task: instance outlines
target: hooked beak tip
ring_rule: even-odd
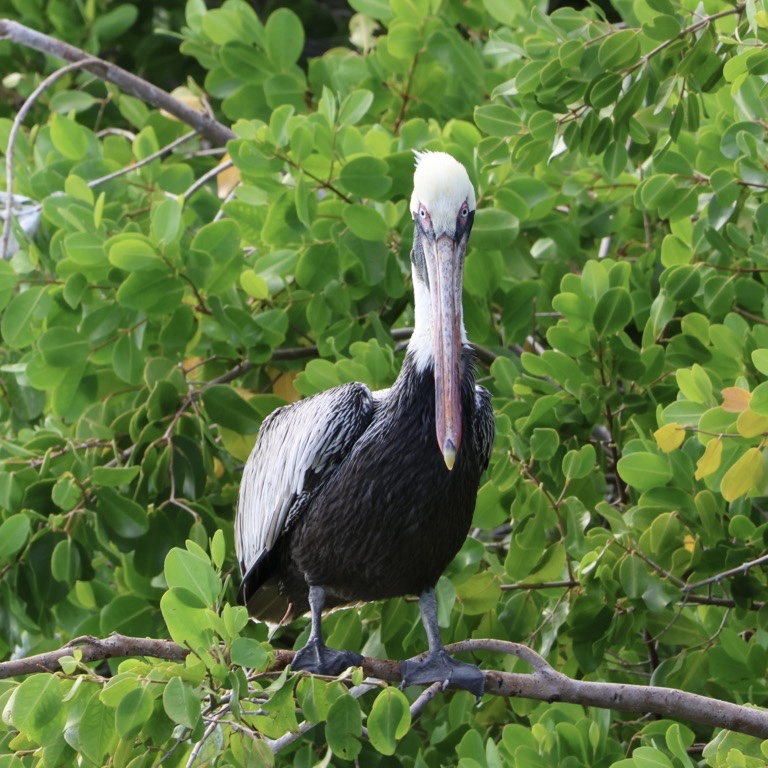
[[[443,455],[446,466],[449,471],[453,469],[455,462],[457,450],[454,444],[450,439],[445,444],[443,450]]]

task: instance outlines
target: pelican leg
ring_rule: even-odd
[[[484,691],[485,675],[477,666],[455,660],[445,650],[441,640],[437,619],[437,603],[434,589],[429,589],[420,594],[419,605],[423,624],[427,635],[429,647],[427,654],[401,662],[402,687],[413,685],[427,685],[441,681],[444,690],[449,686],[459,687],[473,693],[479,700]]]
[[[311,615],[311,628],[308,640],[304,647],[297,652],[291,664],[291,669],[295,671],[303,670],[316,674],[330,676],[336,676],[342,673],[346,668],[362,665],[363,657],[359,654],[349,651],[343,651],[331,649],[326,646],[322,636],[321,617],[325,599],[325,593],[322,587],[316,586],[309,586],[309,600]]]

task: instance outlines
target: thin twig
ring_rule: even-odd
[[[144,158],[107,175],[87,182],[87,185],[91,188],[115,179],[132,172],[154,161],[167,155],[174,149],[190,140],[198,135],[196,131],[191,131],[174,140],[160,149]]]
[[[86,68],[88,64],[98,60],[91,57],[87,57],[62,67],[43,80],[24,102],[15,117],[9,135],[6,157],[5,179],[6,183],[6,205],[3,221],[3,237],[0,249],[0,258],[5,259],[8,253],[10,240],[13,203],[13,186],[15,143],[24,120],[31,109],[42,94],[46,90],[67,74],[75,70]],[[3,20],[0,20],[0,38],[2,29]]]
[[[237,137],[231,129],[207,115],[191,108],[160,88],[107,61],[89,55],[80,49],[34,30],[13,20],[0,19],[0,40],[7,40],[79,65],[102,80],[112,83],[125,92],[157,108],[162,109],[180,120],[217,145],[222,146]]]
[[[690,584],[686,584],[683,588],[683,592],[689,592],[707,585],[720,582],[729,577],[745,573],[755,567],[768,563],[768,554],[753,560],[742,564],[738,566],[697,582]]]
[[[192,184],[190,186],[182,195],[182,196],[185,201],[195,193],[199,189],[205,185],[208,181],[214,178],[219,174],[234,166],[234,162],[230,159],[217,165],[205,173]]]

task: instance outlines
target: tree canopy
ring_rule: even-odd
[[[768,645],[766,590],[768,386],[768,99],[768,12],[763,1],[614,0],[618,22],[595,8],[555,10],[521,0],[349,0],[349,5],[254,9],[242,0],[142,3],[0,0],[0,143],[5,169],[0,206],[0,659],[0,766],[345,765],[587,767],[765,766]],[[466,165],[479,196],[465,270],[465,324],[477,352],[479,378],[493,393],[498,437],[467,542],[437,586],[444,639],[488,671],[489,691],[478,708],[467,693],[397,688],[397,661],[426,648],[415,602],[401,599],[340,609],[325,620],[329,644],[364,653],[367,665],[336,681],[291,674],[286,667],[308,629],[304,618],[270,635],[235,604],[234,507],[242,468],[263,418],[281,404],[350,380],[386,388],[397,374],[412,321],[409,265],[413,150],[447,150]],[[305,45],[322,11],[332,28],[321,45]]]

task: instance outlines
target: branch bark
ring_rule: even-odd
[[[650,713],[747,734],[764,739],[768,738],[768,711],[665,687],[584,681],[570,678],[557,671],[543,657],[524,645],[494,639],[472,639],[446,646],[449,653],[482,651],[515,655],[529,665],[534,670],[531,674],[512,673],[495,670],[486,670],[486,695],[514,696],[549,702],[558,701],[627,712]],[[0,663],[0,679],[42,672],[57,672],[61,670],[60,659],[79,649],[85,662],[134,656],[144,656],[181,662],[190,651],[170,640],[137,638],[114,633],[105,639],[88,636],[77,638],[58,650],[29,657]],[[363,670],[369,677],[392,683],[401,682],[400,662],[395,660],[364,658]],[[294,651],[277,650],[271,672],[279,672],[290,664],[294,656]]]
[[[162,89],[105,60],[94,57],[75,47],[32,29],[12,20],[0,19],[0,40],[7,40],[50,55],[68,62],[85,62],[82,68],[103,80],[118,86],[121,90],[157,108],[163,109],[191,127],[216,145],[223,146],[230,140],[237,137],[231,129],[208,115],[198,112],[179,101]]]

